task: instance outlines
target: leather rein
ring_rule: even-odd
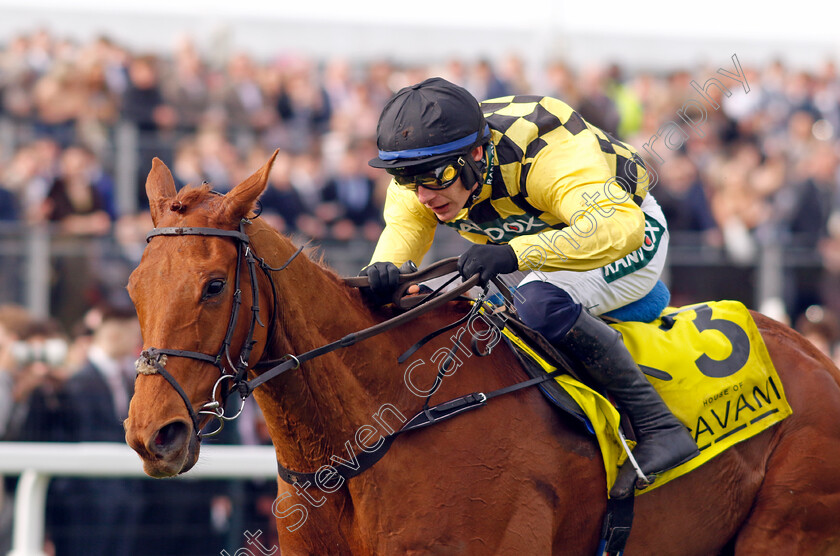
[[[393,297],[394,303],[405,312],[373,326],[347,335],[333,342],[298,355],[287,354],[279,359],[258,362],[252,369],[268,369],[247,381],[248,361],[255,342],[253,336],[256,325],[265,326],[260,319],[259,292],[256,267],[260,268],[268,278],[272,289],[274,312],[269,322],[271,328],[277,311],[277,292],[270,273],[284,270],[304,250],[302,245],[281,267],[273,268],[255,254],[244,227],[251,222],[243,218],[237,231],[199,227],[166,227],[153,229],[147,236],[147,243],[157,236],[183,236],[190,235],[233,239],[238,246],[232,312],[225,337],[216,355],[187,350],[150,347],[142,352],[136,363],[138,374],[160,374],[181,397],[190,416],[198,440],[218,434],[227,422],[236,419],[242,412],[245,401],[257,387],[291,370],[299,369],[303,363],[330,352],[347,347],[397,327],[460,296],[479,283],[479,276],[475,275],[450,291],[442,292],[447,283],[428,295],[401,297],[412,284],[457,271],[457,257],[441,260],[420,271],[400,275],[400,285]],[[342,466],[335,468],[338,475],[348,480],[370,468],[386,454],[396,436],[431,425],[484,405],[492,398],[545,382],[568,370],[562,367],[552,372],[487,393],[475,392],[430,407],[429,402],[442,378],[440,369],[434,386],[428,396],[421,411],[404,423],[400,429],[384,436],[382,444],[374,451],[362,451],[354,457],[358,465],[352,467]],[[195,410],[185,391],[165,367],[168,356],[191,358],[212,364],[219,369],[220,375],[211,392],[211,399]],[[236,361],[231,357],[230,349],[241,306],[241,264],[243,257],[247,264],[252,294],[251,316],[248,333]],[[420,340],[400,357],[400,363],[434,337],[463,323],[478,312],[484,297],[482,293],[465,316]],[[278,461],[278,476],[289,484],[314,483],[316,472],[301,472],[288,469]],[[232,416],[225,416],[225,401],[230,391],[237,391],[241,399],[240,409]],[[206,415],[220,422],[216,430],[202,435],[199,415]],[[343,278],[346,284],[353,287],[368,286],[367,277]],[[509,293],[502,283],[496,282],[505,295]],[[458,346],[453,344],[449,357],[453,356]]]
[[[146,241],[159,236],[195,236],[228,238],[236,241],[237,253],[232,309],[225,336],[217,353],[213,355],[190,350],[150,347],[142,352],[135,365],[139,374],[160,374],[180,396],[188,412],[198,438],[215,436],[223,429],[225,422],[235,420],[241,413],[245,401],[258,386],[291,370],[296,370],[305,362],[330,352],[346,347],[399,326],[460,296],[477,284],[478,276],[473,277],[450,291],[443,293],[437,291],[425,296],[414,296],[402,301],[402,295],[414,283],[454,272],[457,268],[457,258],[442,260],[421,271],[400,275],[401,285],[394,295],[395,304],[408,311],[376,325],[347,335],[333,342],[298,355],[288,354],[279,359],[257,362],[253,370],[268,369],[247,381],[250,354],[256,342],[253,338],[256,325],[266,326],[260,319],[259,290],[256,267],[260,268],[269,279],[272,289],[274,308],[277,313],[277,295],[271,273],[282,271],[303,251],[303,245],[280,267],[273,268],[255,254],[244,226],[251,222],[244,218],[240,223],[238,231],[203,227],[157,227],[147,234]],[[210,401],[203,403],[196,411],[183,388],[165,368],[169,356],[189,358],[212,364],[219,370],[220,376],[212,389]],[[247,265],[252,295],[251,315],[248,332],[239,354],[235,359],[231,355],[230,350],[241,307],[241,268],[243,257]],[[225,401],[230,391],[237,391],[241,399],[240,409],[232,416],[225,415]],[[213,432],[201,434],[201,414],[218,420],[219,425]],[[344,278],[347,284],[354,287],[368,286],[367,277]],[[274,314],[268,323],[273,326]]]

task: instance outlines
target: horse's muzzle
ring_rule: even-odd
[[[198,437],[193,433],[191,425],[188,421],[176,420],[170,422],[156,430],[145,434],[134,431],[127,424],[126,442],[136,451],[143,461],[144,470],[149,476],[157,478],[171,477],[185,472],[192,468],[198,459],[199,443]]]

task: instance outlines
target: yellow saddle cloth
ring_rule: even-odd
[[[647,492],[697,468],[732,446],[757,434],[791,415],[792,411],[786,399],[783,387],[756,324],[743,304],[731,300],[687,306],[679,309],[668,308],[653,323],[625,322],[611,325],[623,334],[627,348],[676,417],[690,429],[701,451],[699,456],[674,469],[662,473],[650,487],[637,493]],[[595,391],[568,375],[560,375],[555,379],[583,409],[593,426],[604,460],[608,491],[615,481],[619,467],[627,458],[618,436],[619,414],[611,403]],[[536,361],[542,359],[507,328],[502,332]],[[543,367],[549,372],[555,369],[542,360]]]

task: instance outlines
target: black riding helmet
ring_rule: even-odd
[[[484,171],[485,161],[476,162],[469,154],[475,147],[488,144],[490,137],[490,132],[478,102],[467,90],[439,77],[435,77],[402,89],[391,98],[383,109],[377,128],[377,144],[380,156],[369,161],[370,166],[384,169],[393,175],[409,176],[429,171],[442,162],[463,157],[465,164],[461,173],[464,186],[469,189],[480,179]]]

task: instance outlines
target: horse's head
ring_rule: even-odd
[[[177,193],[170,170],[156,158],[146,183],[154,229],[139,265],[130,276],[128,289],[136,308],[143,335],[144,355],[138,362],[139,373],[125,426],[127,443],[142,457],[145,473],[155,477],[171,476],[187,471],[197,462],[199,447],[198,429],[213,417],[202,413],[208,402],[218,401],[230,381],[219,376],[233,373],[240,357],[253,362],[259,359],[266,341],[266,328],[252,325],[251,273],[255,269],[246,263],[248,236],[240,233],[240,223],[253,209],[266,184],[273,160],[273,156],[266,165],[224,196],[215,194],[206,186],[185,188]],[[257,344],[252,353],[242,351],[251,333]],[[241,304],[235,303],[236,290],[241,290]]]

